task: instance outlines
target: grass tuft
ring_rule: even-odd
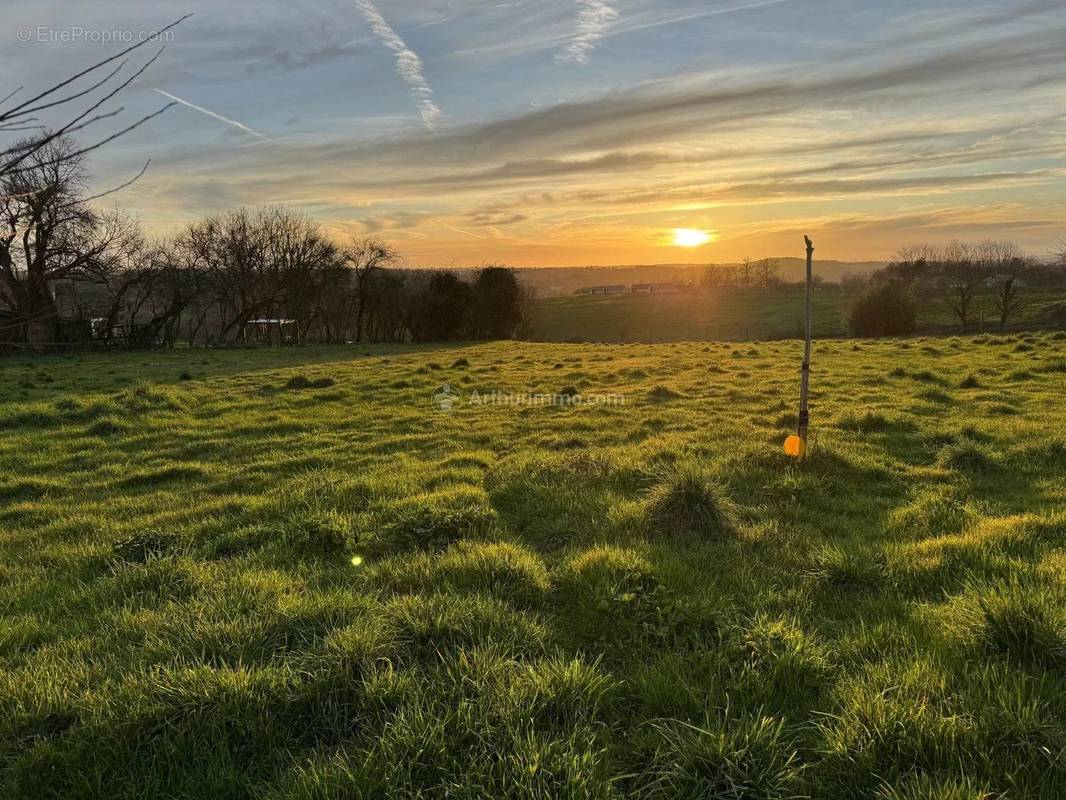
[[[660,384],[656,384],[648,393],[648,397],[651,402],[656,403],[664,403],[680,399],[684,396],[675,390],[667,386]]]
[[[648,516],[654,529],[660,534],[669,535],[676,532],[695,534],[703,538],[720,539],[732,536],[735,530],[734,507],[720,486],[712,481],[707,471],[695,461],[686,460],[665,471],[657,484],[648,495],[646,506]]]
[[[992,451],[986,446],[970,440],[961,440],[955,443],[944,446],[940,451],[937,458],[938,465],[944,468],[965,473],[987,473],[996,468],[997,464],[996,458]]]
[[[1066,663],[1066,630],[1062,626],[1059,598],[1052,589],[1035,580],[1022,580],[1011,578],[990,585],[972,584],[969,589],[974,602],[967,619],[971,637],[988,653],[1003,656],[1024,665],[1054,667]]]
[[[290,378],[283,384],[282,388],[295,391],[312,390],[317,390],[330,388],[336,385],[336,381],[334,379],[327,377],[316,379],[309,378],[301,373]]]
[[[515,544],[503,542],[460,542],[439,556],[429,554],[403,555],[385,559],[370,565],[361,577],[367,586],[395,593],[415,593],[421,591],[450,591],[460,593],[484,594],[521,605],[540,605],[551,589],[548,571],[542,559],[527,549]]]
[[[371,513],[371,518],[358,538],[357,550],[368,555],[377,556],[420,550],[437,551],[446,549],[463,538],[484,538],[499,526],[497,513],[489,504],[483,492],[463,486],[459,486],[427,494],[417,495],[383,505]]]
[[[801,797],[803,766],[781,720],[758,714],[739,717],[723,712],[709,717],[699,726],[679,721],[656,722],[651,725],[659,740],[656,750],[642,777],[645,782],[645,796],[651,798],[715,798],[719,800],[785,800]]]

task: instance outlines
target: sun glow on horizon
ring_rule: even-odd
[[[678,247],[693,248],[699,247],[709,243],[715,238],[711,233],[697,229],[679,228],[673,230],[673,245]]]

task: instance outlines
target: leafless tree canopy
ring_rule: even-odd
[[[942,247],[923,244],[902,248],[883,276],[922,288],[921,295],[938,295],[957,318],[964,332],[972,330],[979,318],[978,303],[985,296],[995,309],[1000,329],[1005,329],[1025,304],[1025,288],[1057,281],[1054,271],[1025,254],[1017,245],[1008,241],[987,240],[972,244],[956,241]]]
[[[0,178],[0,225],[0,299],[12,315],[4,327],[21,329],[28,344],[35,349],[46,349],[51,342],[58,313],[54,293],[57,282],[103,276],[117,268],[121,261],[137,254],[143,244],[136,226],[121,213],[101,213],[85,200],[86,175],[83,158],[75,144],[67,138],[49,138],[47,144],[35,148],[19,169]]]

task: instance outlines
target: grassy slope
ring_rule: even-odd
[[[813,458],[797,468],[779,454],[796,396],[797,352],[792,344],[615,346],[501,344],[463,348],[166,353],[0,362],[0,797],[403,797],[791,797],[980,798],[988,791],[1028,798],[1066,796],[1066,550],[1063,336],[817,345]],[[567,408],[471,407],[434,413],[428,397],[443,380],[469,390],[620,392],[626,405]]]
[[[534,307],[533,337],[543,341],[595,342],[656,342],[723,340],[767,340],[796,337],[802,329],[804,294],[800,287],[788,287],[768,292],[749,290],[714,296],[703,295],[587,297],[572,297],[544,300]],[[818,336],[847,336],[847,316],[856,298],[835,288],[821,290],[815,294],[815,325]],[[1015,326],[1022,329],[1060,327],[1066,322],[1066,294],[1042,292],[1029,298],[1017,316]],[[934,298],[928,298],[919,315],[919,326],[922,331],[954,332],[959,326],[946,304]],[[991,297],[983,297],[977,305],[977,318],[983,311],[988,328],[994,327],[997,317]]]

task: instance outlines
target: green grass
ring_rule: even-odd
[[[652,343],[713,340],[752,341],[802,337],[805,299],[802,287],[788,286],[767,291],[759,289],[735,290],[721,294],[627,295],[604,297],[567,297],[546,299],[534,304],[531,323],[532,337],[542,341],[577,342],[635,342]],[[1011,330],[1062,328],[1066,323],[1066,292],[1034,289],[1009,324]],[[834,286],[817,289],[814,296],[814,332],[819,337],[843,337],[849,334],[847,318],[858,296]],[[917,319],[919,333],[956,333],[962,329],[944,299],[923,296]],[[992,294],[985,294],[975,302],[973,331],[998,331],[998,318]],[[935,342],[928,345],[932,350],[939,346]]]
[[[1058,798],[1066,795],[1066,339],[1055,334],[816,344],[810,458],[795,465],[780,450],[795,421],[799,352],[796,343],[617,345],[492,344],[475,346],[192,351],[0,360],[0,796],[16,798],[886,798]],[[469,403],[472,393],[564,393],[571,399],[620,394],[626,402],[524,406]],[[436,410],[430,398],[447,381],[463,398],[449,414]]]

